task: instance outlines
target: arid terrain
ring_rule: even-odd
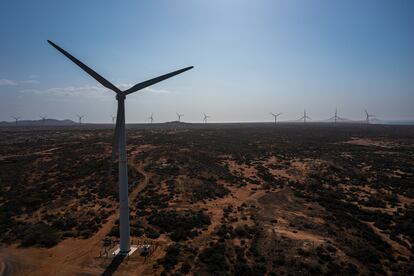
[[[115,246],[118,233],[117,166],[109,163],[113,130],[108,126],[9,128],[0,129],[0,274],[9,275],[208,275],[317,275],[326,274],[349,275],[414,275],[414,126],[403,126],[335,124],[212,124],[204,125],[174,124],[156,125],[152,127],[128,126],[128,143],[131,233],[134,245],[151,244],[148,256],[137,252],[121,261],[106,255]]]

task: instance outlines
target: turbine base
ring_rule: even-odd
[[[118,247],[110,254],[113,256],[118,256],[116,255],[125,256],[129,256],[133,254],[138,248],[138,246],[132,245],[130,247],[130,251],[128,252],[120,251],[120,248]]]

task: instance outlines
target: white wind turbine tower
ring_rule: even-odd
[[[208,115],[207,116],[204,112],[203,115],[204,117],[203,120],[206,125],[207,123],[208,118],[212,117]]]
[[[120,212],[120,246],[116,253],[120,255],[128,255],[131,250],[130,239],[129,207],[128,204],[128,172],[127,163],[126,140],[125,115],[125,102],[126,96],[140,90],[193,68],[193,66],[184,68],[155,78],[139,83],[124,91],[122,91],[114,85],[77,59],[54,43],[48,40],[51,45],[68,58],[105,87],[115,92],[118,105],[114,138],[112,146],[112,161],[114,160],[118,150],[119,150],[118,162],[119,168],[119,190]]]
[[[312,119],[308,116],[307,115],[306,108],[304,111],[304,115],[300,118],[297,120],[303,120],[304,123],[306,123],[306,120],[309,119],[311,120]]]
[[[375,117],[375,115],[371,114],[368,113],[366,109],[365,108],[366,120],[366,124],[370,124],[370,119],[371,117]]]
[[[278,116],[282,115],[282,113],[275,114],[271,112],[270,113],[273,117],[274,115],[274,122],[276,125],[277,121]]]
[[[20,117],[10,116],[15,120],[15,124],[17,127],[18,124],[18,120],[22,117],[18,116]]]
[[[154,119],[153,117],[153,113],[152,112],[150,117],[148,117],[146,118],[150,120],[150,124],[152,124]]]
[[[183,114],[176,113],[176,114],[178,118],[178,122],[181,122],[181,117],[185,115]]]
[[[86,115],[81,115],[77,114],[79,126],[80,125],[82,124],[82,120],[85,116]]]

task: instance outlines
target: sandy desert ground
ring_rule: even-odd
[[[336,274],[340,275],[369,274],[409,275],[414,273],[413,259],[414,247],[414,126],[306,124],[264,124],[200,125],[178,124],[173,126],[155,125],[151,128],[129,126],[128,137],[131,231],[133,244],[151,244],[151,254],[144,256],[137,252],[125,259],[106,257],[105,252],[114,248],[109,241],[116,243],[118,232],[118,214],[116,165],[109,177],[112,129],[94,126],[51,128],[0,128],[0,230],[1,234],[0,275],[249,275]]]

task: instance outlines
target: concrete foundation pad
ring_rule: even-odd
[[[112,252],[111,255],[114,256],[121,255],[125,256],[129,256],[133,254],[138,248],[138,246],[132,245],[130,247],[130,251],[128,252],[120,252],[120,248],[119,247]]]

